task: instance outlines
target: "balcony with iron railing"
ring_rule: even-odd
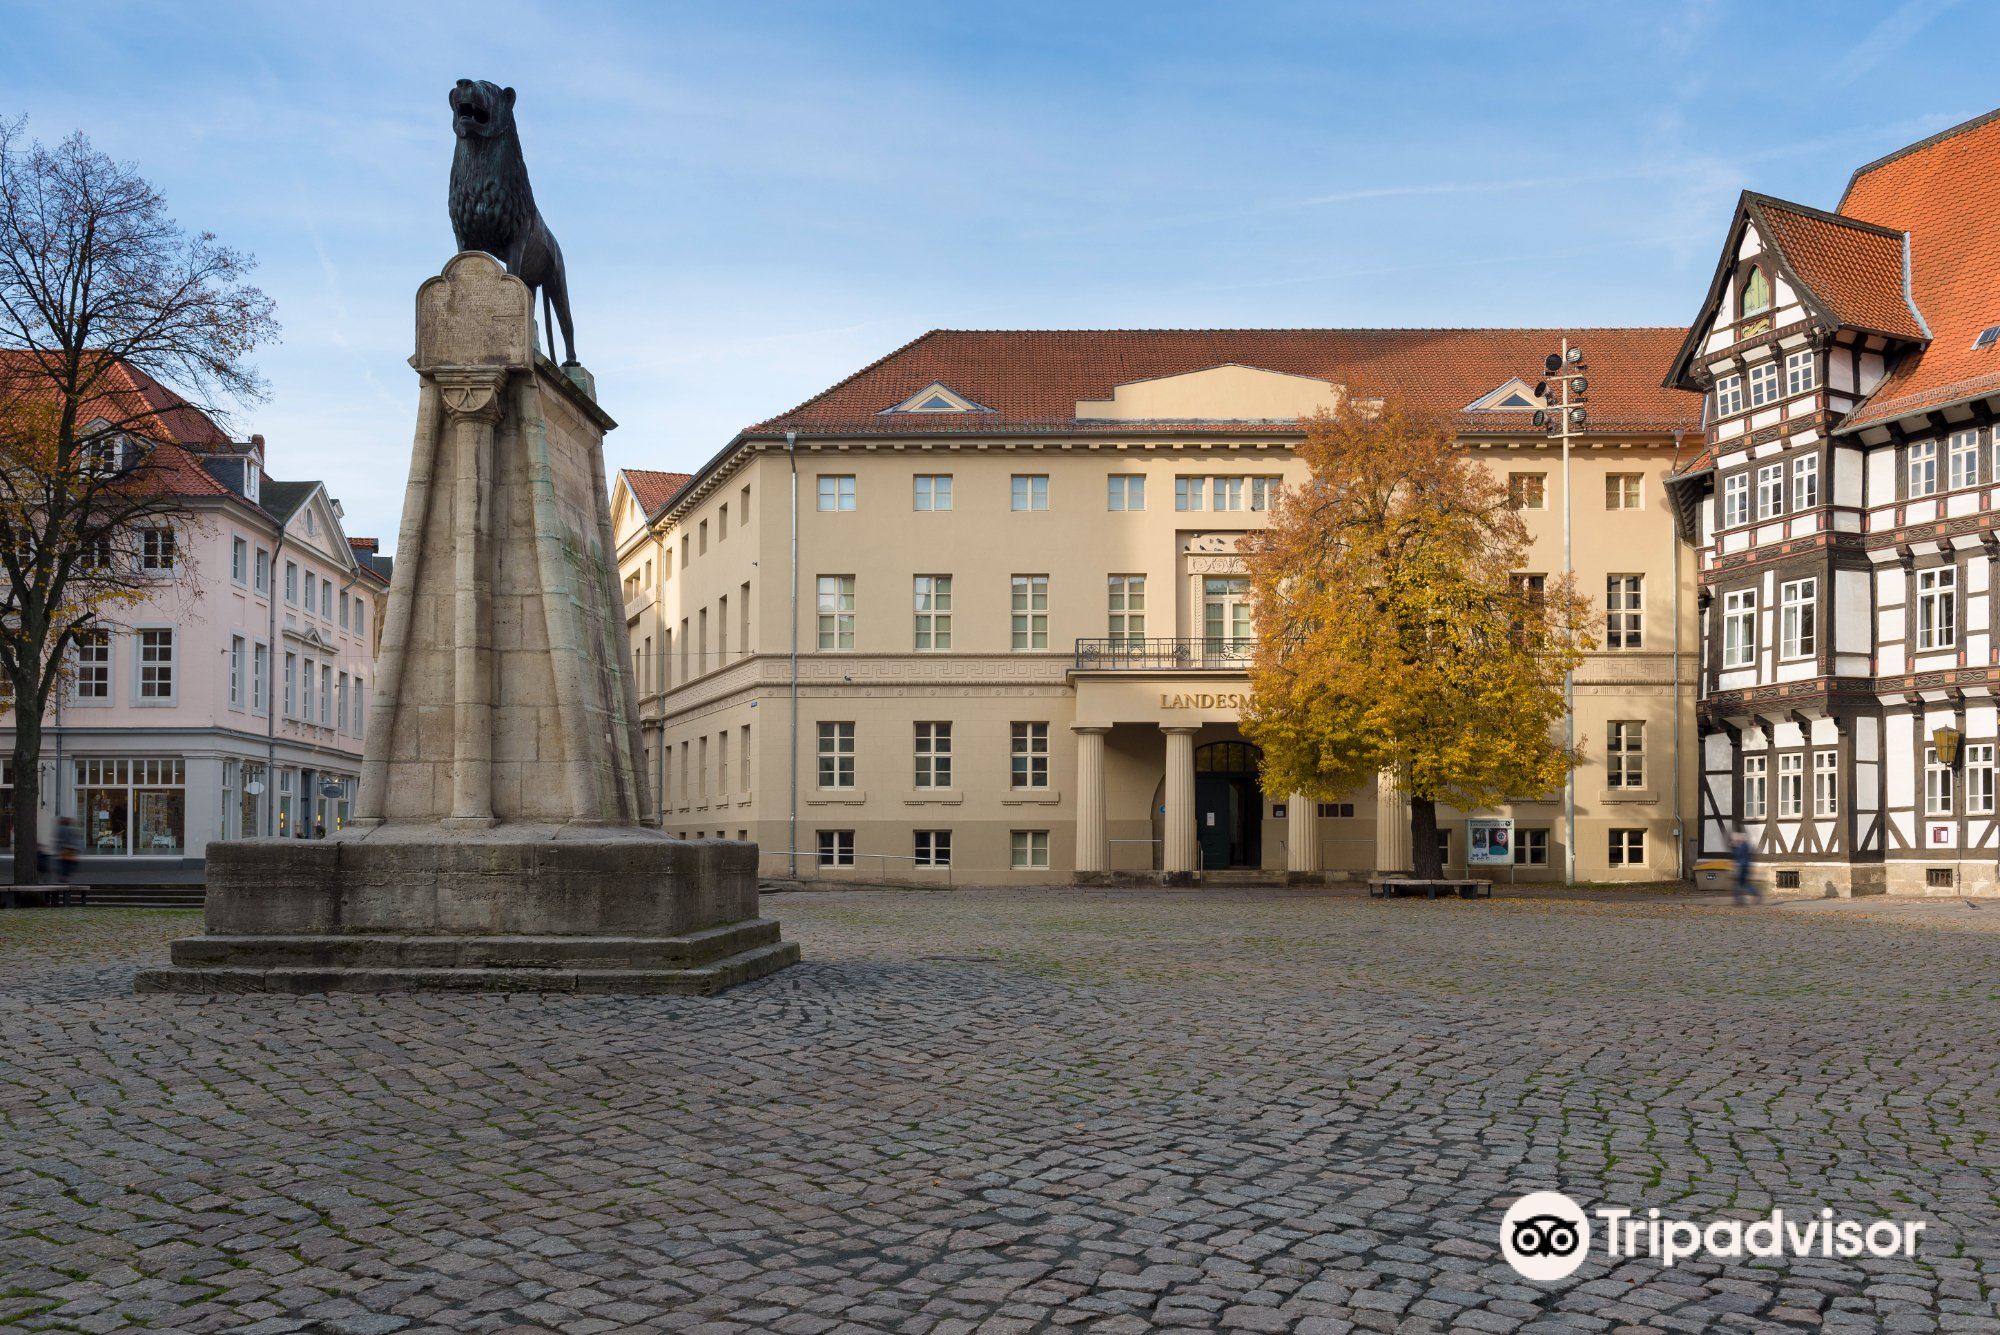
[[[1074,670],[1147,672],[1208,671],[1247,672],[1253,653],[1254,638],[1238,637],[1156,638],[1124,637],[1080,638],[1075,641]]]

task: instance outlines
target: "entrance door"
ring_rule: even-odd
[[[1248,742],[1226,741],[1201,746],[1195,750],[1195,811],[1202,870],[1260,866],[1263,801],[1257,770],[1262,758],[1260,750]]]

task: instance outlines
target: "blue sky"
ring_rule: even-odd
[[[747,423],[776,414],[930,327],[1682,324],[1695,313],[1736,191],[1747,186],[1830,208],[1858,163],[2000,104],[1994,7],[1940,0],[1893,4],[1118,3],[564,4],[103,4],[9,4],[0,32],[0,114],[26,113],[42,138],[78,129],[155,180],[180,218],[257,254],[286,335],[257,359],[274,393],[231,423],[267,435],[276,476],[326,478],[347,506],[350,532],[394,539],[413,420],[411,294],[453,248],[443,200],[452,148],[445,93],[461,75],[513,85],[537,199],[567,254],[580,351],[621,428],[607,442],[607,465],[692,469]]]

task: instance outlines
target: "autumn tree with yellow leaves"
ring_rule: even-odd
[[[1566,579],[1532,583],[1518,575],[1528,558],[1529,536],[1501,481],[1456,445],[1453,421],[1394,399],[1350,399],[1341,411],[1307,418],[1300,453],[1310,472],[1305,483],[1281,490],[1269,526],[1241,543],[1252,585],[1257,638],[1243,731],[1264,750],[1264,791],[1301,793],[1318,800],[1337,800],[1385,772],[1394,772],[1409,798],[1413,870],[1418,877],[1442,876],[1437,837],[1439,803],[1467,811],[1557,791],[1580,758],[1561,740],[1565,676],[1595,644],[1587,631],[1588,603]]]

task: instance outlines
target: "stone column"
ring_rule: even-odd
[[[1407,798],[1397,774],[1391,770],[1384,770],[1377,777],[1377,800],[1375,865],[1378,871],[1409,871],[1413,866],[1410,844],[1410,813]]]
[[[1287,798],[1287,878],[1304,879],[1321,871],[1321,862],[1315,801],[1303,794],[1294,792]]]
[[[495,824],[492,789],[493,714],[491,525],[490,502],[494,481],[493,456],[494,429],[500,418],[502,374],[484,370],[438,375],[452,446],[452,523],[459,538],[454,555],[454,707],[453,798],[449,824],[454,827],[483,827]]]
[[[1171,877],[1186,877],[1197,871],[1197,834],[1195,820],[1195,790],[1193,760],[1193,738],[1198,729],[1193,726],[1161,726],[1166,738],[1164,842],[1162,868]]]
[[[1077,806],[1075,870],[1078,875],[1101,874],[1108,869],[1107,825],[1104,792],[1104,757],[1107,726],[1072,725],[1077,738]]]

